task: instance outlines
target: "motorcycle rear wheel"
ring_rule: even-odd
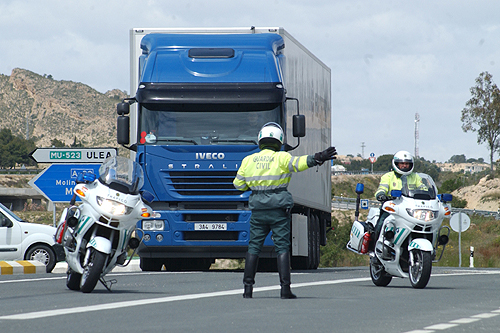
[[[103,269],[107,255],[94,249],[95,248],[88,248],[91,252],[88,264],[84,268],[80,284],[80,290],[84,293],[89,293],[93,291],[99,279]]]
[[[410,256],[413,254],[414,260],[410,260],[409,271],[409,276],[412,287],[418,289],[422,289],[426,287],[430,278],[432,267],[431,253],[423,251],[417,250],[412,250],[412,254]]]
[[[76,272],[69,268],[68,268],[66,280],[66,285],[68,289],[78,291],[80,290],[80,283],[82,275]]]
[[[373,283],[377,286],[387,286],[391,281],[392,280],[392,276],[388,275],[385,270],[384,267],[376,257],[372,257],[370,260],[370,275]]]

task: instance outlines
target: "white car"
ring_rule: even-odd
[[[0,261],[25,260],[37,260],[45,264],[47,273],[51,272],[55,266],[56,262],[64,260],[65,256],[64,251],[61,245],[56,243],[54,239],[56,228],[51,226],[41,224],[31,223],[24,221],[0,203]]]

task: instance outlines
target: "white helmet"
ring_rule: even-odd
[[[268,144],[272,144],[276,145],[279,143],[278,150],[283,143],[283,131],[280,125],[274,122],[269,122],[264,125],[259,132],[258,137],[259,148],[262,149],[262,145]]]
[[[406,151],[398,151],[394,156],[392,161],[392,165],[395,172],[400,174],[403,175],[408,175],[412,173],[414,165],[414,159],[411,153],[410,153]],[[405,168],[401,168],[397,165],[401,162],[406,162],[410,164],[409,167]]]

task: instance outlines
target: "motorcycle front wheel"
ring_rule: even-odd
[[[410,252],[409,269],[409,276],[411,284],[413,288],[422,289],[427,285],[430,278],[432,266],[431,254],[428,252],[417,250],[413,250]]]
[[[391,282],[392,278],[392,276],[388,275],[385,270],[384,267],[376,257],[371,257],[370,260],[370,275],[373,283],[377,286],[386,286]]]
[[[92,248],[87,249],[91,251],[88,264],[84,268],[80,284],[80,290],[84,293],[89,293],[93,291],[99,279],[103,269],[107,255]]]

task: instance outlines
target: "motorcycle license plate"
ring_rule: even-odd
[[[194,226],[194,230],[199,231],[214,231],[227,230],[227,224],[225,223],[195,223]]]

